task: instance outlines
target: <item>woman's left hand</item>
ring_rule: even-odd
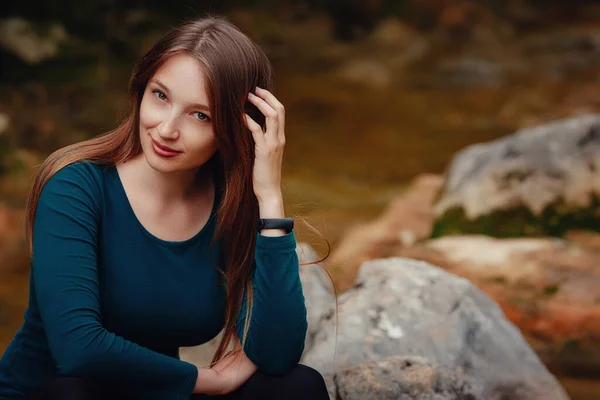
[[[253,173],[253,184],[254,192],[260,202],[274,197],[281,198],[281,171],[285,139],[284,127],[285,121],[285,111],[283,106],[272,93],[267,90],[256,87],[256,95],[249,93],[248,98],[266,117],[266,132],[263,132],[262,127],[247,114],[244,114],[247,126],[252,133],[255,144],[255,161]]]

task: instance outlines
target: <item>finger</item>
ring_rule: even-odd
[[[285,109],[283,105],[272,93],[265,89],[259,88],[261,87],[256,87],[256,95],[262,99],[272,108],[280,114],[284,114]]]
[[[247,114],[244,114],[245,121],[248,128],[251,132],[253,136],[255,143],[259,145],[265,145],[265,141],[264,134],[262,130],[262,127]]]
[[[249,93],[248,97],[249,101],[257,107],[263,114],[266,118],[266,139],[279,141],[279,116],[275,110],[264,100],[253,93]]]
[[[256,87],[256,94],[264,100],[272,108],[278,113],[279,119],[279,130],[278,135],[281,141],[284,139],[285,113],[285,109],[283,105],[272,93],[265,89],[259,88],[261,87]]]

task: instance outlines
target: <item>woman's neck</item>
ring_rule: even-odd
[[[160,172],[151,167],[146,160],[143,154],[140,155],[126,162],[124,169],[128,169],[136,179],[131,180],[142,192],[152,196],[153,200],[165,205],[184,202],[188,201],[195,198],[209,189],[211,182],[209,178],[211,174],[207,173],[206,169],[200,168],[193,170],[170,172]]]

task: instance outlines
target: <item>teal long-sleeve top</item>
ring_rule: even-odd
[[[179,359],[179,347],[200,345],[215,337],[224,327],[225,290],[222,278],[209,257],[209,245],[215,231],[216,217],[220,194],[216,193],[211,216],[202,230],[188,240],[175,242],[162,240],[145,229],[134,214],[115,166],[82,161],[66,166],[56,173],[42,189],[34,221],[29,303],[24,322],[0,360],[0,399],[23,399],[27,392],[45,380],[61,375],[91,378],[113,385],[136,389],[142,399],[189,399],[197,378],[197,367]],[[271,238],[257,233],[252,283],[255,297],[248,335],[244,351],[260,370],[272,374],[286,374],[298,363],[303,351],[307,325],[305,303],[299,276],[295,237],[292,233]],[[238,338],[242,335],[246,307],[242,307],[237,324]],[[218,260],[218,246],[214,246],[213,259]]]

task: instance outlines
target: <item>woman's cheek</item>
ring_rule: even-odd
[[[150,127],[157,126],[160,122],[160,108],[154,105],[150,102],[142,102],[142,106],[140,108],[140,121],[143,126]]]

